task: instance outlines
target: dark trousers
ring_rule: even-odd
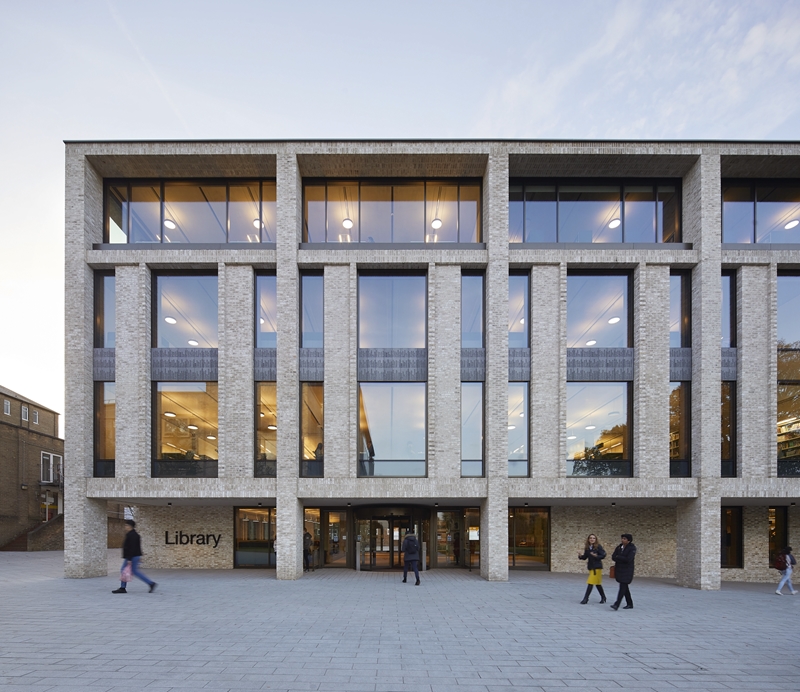
[[[404,582],[406,580],[409,568],[411,568],[416,576],[416,580],[419,581],[420,577],[419,576],[418,564],[418,560],[404,560],[403,578]]]
[[[629,588],[629,584],[625,583],[619,583],[619,587],[618,594],[616,600],[615,605],[619,606],[624,596],[627,606],[633,606],[633,603]]]

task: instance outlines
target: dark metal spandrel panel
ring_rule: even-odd
[[[634,350],[630,348],[567,348],[567,381],[632,381],[634,373]]]
[[[254,351],[254,381],[265,382],[276,381],[277,369],[277,358],[276,349],[272,348],[256,348]]]
[[[111,382],[115,381],[115,348],[95,348],[93,354],[93,381],[100,381]]]
[[[692,348],[670,348],[670,382],[690,381],[692,378]]]
[[[218,381],[218,349],[186,348],[152,348],[151,353],[151,380],[156,381],[196,381]]]
[[[427,381],[427,369],[428,353],[427,349],[404,348],[394,349],[371,348],[358,350],[358,380],[366,382],[418,382]]]
[[[461,348],[461,381],[466,382],[481,382],[485,380],[485,348]]]
[[[508,358],[509,365],[508,376],[508,381],[530,381],[531,369],[531,358],[530,349],[526,348],[510,348]]]
[[[309,382],[320,382],[324,380],[324,348],[301,348],[299,351],[299,380]]]

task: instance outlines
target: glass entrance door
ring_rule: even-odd
[[[411,516],[386,516],[367,519],[361,519],[357,521],[357,544],[360,548],[358,557],[361,570],[381,570],[402,568],[403,562],[401,547],[406,530],[411,527]]]

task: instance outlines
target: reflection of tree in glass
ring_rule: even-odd
[[[730,382],[723,382],[721,390],[722,394],[721,403],[721,460],[729,460],[733,459],[733,398],[734,388]]]
[[[778,383],[777,417],[778,419],[777,432],[778,464],[778,476],[800,476],[800,384],[790,384]],[[781,354],[779,351],[779,363]]]
[[[601,432],[595,445],[590,447],[585,447],[583,453],[576,454],[573,465],[573,475],[602,476],[625,475],[618,462],[626,458],[627,424],[619,424],[609,429]]]

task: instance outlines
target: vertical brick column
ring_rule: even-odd
[[[692,472],[697,481],[698,498],[678,501],[677,516],[677,569],[679,584],[701,589],[720,589],[719,533],[720,529],[720,478],[721,392],[721,351],[720,347],[721,321],[721,199],[720,156],[716,154],[702,154],[684,179],[683,194],[684,203],[683,226],[684,241],[692,243],[695,250],[699,251],[699,261],[692,273]]]
[[[277,407],[278,411],[277,452],[276,544],[277,550],[277,579],[296,579],[302,575],[302,507],[297,499],[297,483],[299,475],[300,446],[299,441],[299,409],[297,402],[299,387],[299,344],[298,303],[299,287],[297,256],[301,225],[301,182],[296,157],[292,154],[277,155],[277,319],[279,328],[277,346]]]
[[[152,324],[151,310],[153,282],[149,268],[145,264],[116,267],[116,272],[116,453],[115,474],[117,478],[134,477],[149,478],[152,453],[152,422],[151,418],[152,396],[151,368]]]
[[[219,349],[218,353],[219,403],[219,429],[224,432],[219,441],[219,477],[252,477],[254,473],[254,375],[253,351],[255,315],[254,300],[254,274],[252,266],[228,265],[220,263],[218,272],[219,292]]]
[[[762,479],[777,476],[777,279],[775,269],[769,265],[754,266],[748,265],[740,268],[736,275],[738,317],[737,322],[737,421],[736,426],[738,474],[741,478]]]
[[[326,478],[346,478],[354,475],[356,451],[351,445],[351,355],[350,313],[357,308],[351,302],[349,265],[327,265],[324,269],[324,451],[324,474]]]
[[[429,274],[429,301],[428,305],[429,337],[428,393],[429,399],[428,433],[429,447],[428,474],[430,478],[448,479],[461,478],[461,374],[460,370],[461,338],[461,266],[430,265]]]
[[[632,390],[633,408],[633,446],[634,476],[645,478],[669,478],[669,374],[670,281],[669,266],[640,264],[635,270],[633,294],[631,298],[634,309],[634,336],[635,370]]]
[[[566,307],[566,264],[534,265],[530,277],[530,318],[531,348],[530,417],[529,445],[532,477],[543,478],[553,478],[565,475],[565,453],[564,444],[565,413],[566,349],[565,315]]]
[[[507,455],[508,311],[508,187],[509,165],[507,152],[491,152],[484,180],[484,236],[488,252],[488,263],[486,271],[486,376],[485,399],[485,450],[487,482],[487,495],[481,505],[481,576],[491,581],[504,581],[508,579],[508,472]]]
[[[94,273],[85,263],[85,251],[102,239],[102,180],[82,156],[73,154],[68,146],[66,161],[66,230],[65,265],[66,299],[65,307],[66,385],[66,400],[64,468],[65,473],[64,506],[65,521],[64,527],[65,571],[66,578],[82,578],[107,575],[107,523],[105,502],[86,499],[88,479],[93,476],[94,438],[93,434],[94,412],[93,360],[94,294]]]

